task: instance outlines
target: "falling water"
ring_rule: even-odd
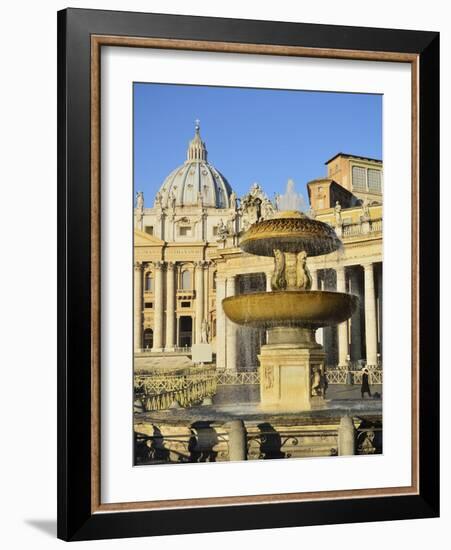
[[[279,211],[293,210],[300,211],[305,211],[305,203],[303,198],[301,194],[297,193],[295,189],[295,183],[293,179],[289,179],[287,183],[285,193],[277,196],[276,201],[277,207]]]

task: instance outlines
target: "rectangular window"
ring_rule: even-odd
[[[154,231],[154,230],[153,226],[145,226],[145,233],[150,234],[148,235],[153,235]]]
[[[190,237],[192,234],[192,228],[189,226],[183,226],[179,228],[179,232],[180,236],[185,236]]]
[[[153,308],[153,303],[151,302],[145,302],[145,308],[149,308],[149,309]]]
[[[181,307],[184,308],[190,308],[191,306],[191,302],[189,301],[182,301],[181,303]]]
[[[375,192],[377,193],[381,193],[381,171],[379,170],[373,169],[369,169],[368,172],[368,187],[369,191]]]
[[[357,166],[353,166],[352,169],[352,184],[354,189],[359,190],[366,190],[366,168],[359,167]]]

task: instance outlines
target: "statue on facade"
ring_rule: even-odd
[[[210,330],[209,324],[207,320],[205,318],[202,322],[201,327],[201,343],[207,343],[209,342]]]
[[[341,210],[342,208],[339,201],[336,201],[334,209],[335,213],[335,220],[337,225],[342,225],[342,219]]]
[[[236,210],[237,206],[237,196],[235,192],[233,190],[230,196],[230,208],[234,210]]]
[[[361,206],[362,210],[362,215],[361,217],[362,221],[369,221],[370,217],[369,204],[369,200],[365,197],[362,202]]]
[[[225,241],[229,235],[229,231],[226,226],[222,219],[221,219],[218,225],[217,234],[219,242],[220,241]]]
[[[274,215],[274,207],[270,200],[267,198],[265,198],[262,203],[261,210],[261,215],[263,220],[271,219]]]
[[[142,229],[142,223],[144,211],[144,196],[142,191],[136,193],[136,219],[137,225],[139,229]]]
[[[159,208],[162,208],[162,194],[158,191],[155,198],[155,206]]]
[[[136,209],[139,211],[143,211],[144,207],[144,195],[142,191],[140,191],[136,193]]]
[[[176,197],[174,193],[175,192],[171,192],[169,199],[169,204],[173,211],[174,209],[175,211],[176,203]]]
[[[257,197],[261,195],[262,194],[262,190],[260,186],[257,182],[254,182],[254,183],[251,188],[250,193],[252,196]]]

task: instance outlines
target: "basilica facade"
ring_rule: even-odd
[[[223,298],[236,294],[271,290],[270,281],[273,265],[272,258],[248,255],[239,248],[240,236],[252,223],[273,217],[280,205],[278,195],[272,201],[257,183],[251,184],[247,195],[238,197],[224,175],[208,161],[206,148],[197,123],[194,137],[189,143],[185,161],[171,172],[163,182],[151,205],[146,206],[143,193],[137,193],[134,220],[134,348],[136,358],[167,360],[172,366],[189,364],[192,344],[211,343],[216,369],[233,372],[256,370],[258,363],[257,356],[266,339],[266,331],[238,326],[226,318],[221,306]],[[361,305],[350,320],[337,326],[317,330],[317,340],[324,344],[328,366],[342,366],[357,363],[374,366],[382,362],[382,161],[340,153],[326,162],[326,176],[307,183],[310,206],[309,214],[333,226],[345,246],[334,254],[308,258],[314,288],[350,292],[359,296]]]

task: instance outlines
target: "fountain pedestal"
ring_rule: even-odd
[[[323,378],[325,354],[321,346],[316,343],[313,330],[298,328],[284,328],[269,329],[268,334],[268,344],[262,346],[260,355],[258,356],[260,364],[260,392],[261,406],[262,410],[288,412],[321,408],[325,403],[322,387],[317,385]]]

